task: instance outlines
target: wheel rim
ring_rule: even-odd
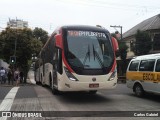
[[[135,91],[138,96],[141,96],[142,94],[142,88],[140,86],[136,86]]]

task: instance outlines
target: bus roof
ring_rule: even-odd
[[[75,30],[78,29],[76,30],[81,29],[88,31],[87,30],[99,31],[103,32],[101,31],[110,32],[108,30],[101,27],[92,26],[86,25],[66,25],[59,28],[66,29],[73,29]]]
[[[133,59],[139,60],[146,59],[156,59],[160,58],[160,53],[155,54],[143,55],[134,57]]]

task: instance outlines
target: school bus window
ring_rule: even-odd
[[[130,64],[129,71],[137,71],[138,69],[138,67],[139,61],[134,61]]]
[[[141,61],[139,71],[153,71],[154,67],[155,60],[153,59],[149,59],[151,60],[143,60]]]
[[[157,59],[156,67],[155,71],[158,72],[160,72],[160,58],[158,61]]]

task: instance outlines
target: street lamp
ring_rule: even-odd
[[[121,29],[121,41],[122,39],[122,26],[118,25],[120,26],[115,26],[117,25],[114,26],[110,25],[110,27],[119,28]]]

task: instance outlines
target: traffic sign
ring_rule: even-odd
[[[10,64],[15,64],[16,62],[16,56],[10,56]]]

